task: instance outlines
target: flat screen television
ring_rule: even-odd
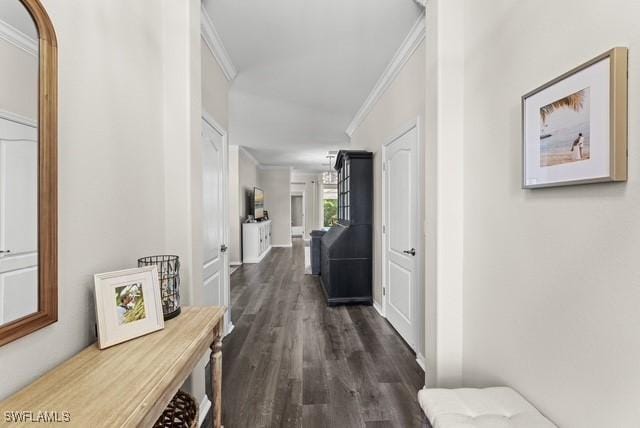
[[[262,190],[256,187],[254,187],[253,197],[254,217],[257,221],[264,217],[264,194]]]

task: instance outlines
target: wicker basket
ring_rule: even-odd
[[[198,408],[195,399],[189,394],[180,390],[179,390],[173,398],[158,420],[154,423],[154,428],[196,428],[198,421]]]

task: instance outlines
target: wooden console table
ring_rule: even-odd
[[[17,412],[35,417],[41,412],[56,414],[62,422],[54,424],[59,426],[98,427],[151,427],[206,352],[211,349],[211,366],[213,395],[213,427],[222,427],[221,406],[221,391],[223,318],[225,307],[183,307],[181,315],[166,322],[163,330],[102,350],[94,344],[54,369],[0,404],[0,424],[7,426],[43,425],[36,421],[11,425],[6,412]],[[68,415],[67,423],[62,421]]]

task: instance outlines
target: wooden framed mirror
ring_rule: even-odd
[[[0,5],[0,61],[3,65],[0,75],[0,346],[24,336],[57,321],[58,317],[57,272],[57,42],[52,24],[40,0],[1,0]]]

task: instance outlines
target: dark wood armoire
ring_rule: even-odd
[[[373,184],[373,153],[365,151],[342,150],[338,153],[335,168],[338,172],[337,194],[338,200],[338,223],[330,228],[321,240],[321,283],[329,305],[350,304],[373,304],[372,296]]]

